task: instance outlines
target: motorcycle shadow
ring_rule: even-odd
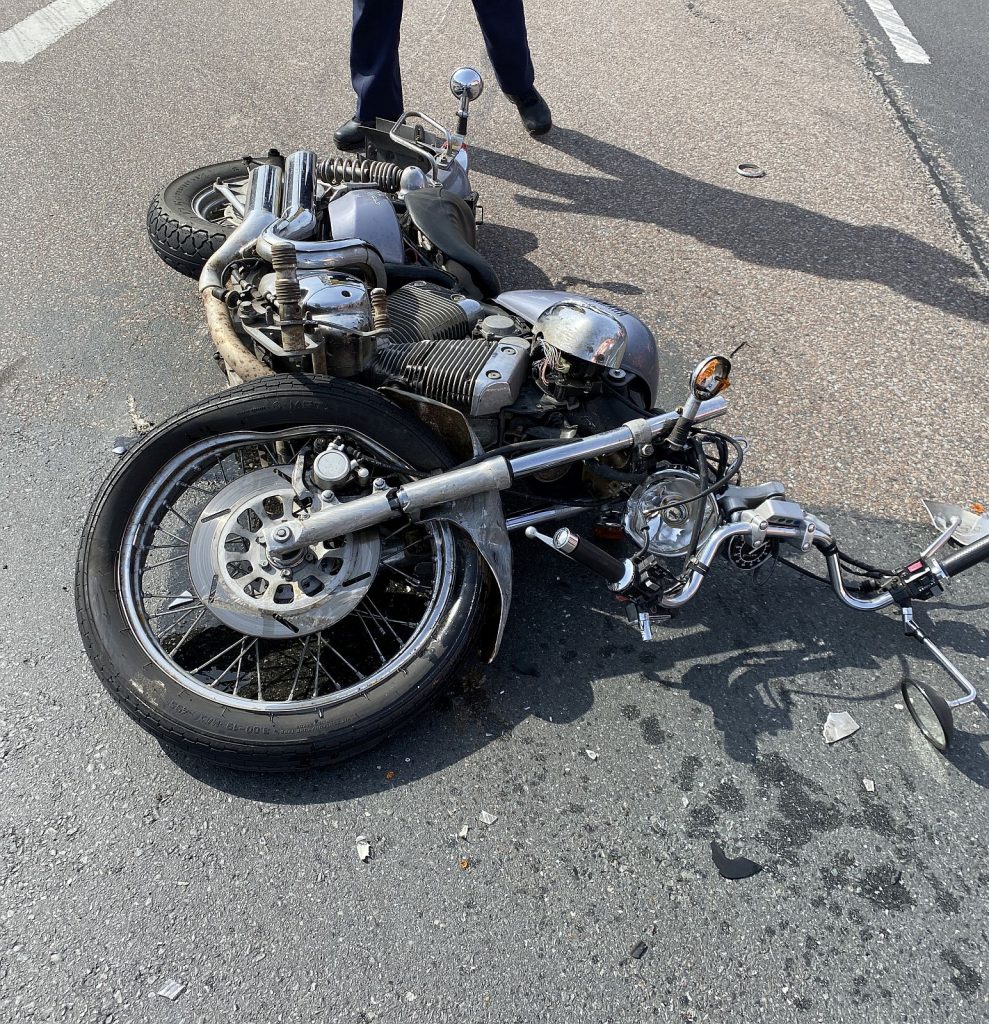
[[[896,710],[900,680],[911,671],[953,697],[952,685],[916,643],[907,639],[894,615],[856,612],[840,604],[831,591],[780,566],[760,580],[716,564],[705,588],[681,616],[658,628],[658,641],[645,645],[612,595],[584,570],[539,545],[516,538],[515,598],[503,648],[479,681],[461,680],[422,716],[379,747],[339,766],[305,775],[260,776],[208,766],[166,749],[179,768],[219,790],[262,802],[307,804],[357,799],[381,790],[406,785],[466,761],[492,743],[517,743],[527,756],[539,761],[542,742],[518,727],[533,718],[544,720],[549,733],[593,715],[595,731],[639,729],[646,745],[665,743],[687,753],[698,743],[715,743],[730,760],[748,766],[778,737],[792,736],[800,743],[821,743],[820,728],[829,710],[848,710],[863,724],[862,743],[881,745],[902,736],[904,757],[926,747],[905,711]],[[985,604],[978,604],[978,581],[970,576],[934,612],[934,636],[965,670],[968,658],[984,657],[989,644]],[[899,523],[870,523],[865,526],[822,511],[847,546],[886,563],[926,542],[927,531]],[[981,786],[989,788],[989,729],[979,714],[987,709],[980,699],[978,708],[960,708],[949,763]],[[447,789],[454,798],[459,788],[453,779]]]

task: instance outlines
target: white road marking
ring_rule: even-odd
[[[890,0],[866,0],[899,56],[904,63],[921,64],[930,64],[929,56],[907,27]]]
[[[109,6],[115,0],[54,0],[45,7],[24,19],[12,28],[0,34],[0,63],[13,63],[24,64],[70,32],[84,23]]]

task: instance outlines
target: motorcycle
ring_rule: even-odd
[[[598,575],[620,600],[643,639],[696,596],[717,558],[746,574],[817,551],[836,597],[856,610],[899,608],[905,630],[925,646],[965,692],[949,702],[925,681],[903,681],[904,702],[925,737],[941,751],[952,742],[954,708],[976,699],[975,688],[916,623],[912,609],[989,555],[989,536],[943,556],[962,519],[952,515],[935,542],[900,569],[885,570],[843,553],[827,524],[790,499],[779,482],[741,486],[745,442],[711,425],[726,413],[731,361],[715,353],[697,365],[681,408],[656,410],[657,343],[645,324],[628,312],[588,296],[542,290],[500,292],[494,271],[474,246],[477,210],[464,142],[470,103],[483,88],[477,72],[461,68],[450,84],[460,103],[454,132],[414,110],[370,130],[364,159],[319,161],[312,150],[217,166],[179,179],[151,204],[151,241],[169,263],[197,276],[210,333],[231,388],[158,425],[119,461],[98,493],[82,534],[76,589],[79,624],[89,658],[111,695],[138,723],[162,739],[214,762],[252,770],[286,770],[338,762],[383,740],[420,713],[450,680],[497,655],[513,594],[511,533],[518,533]],[[540,525],[582,516],[595,519],[594,535],[626,544],[618,555],[566,525],[547,535]],[[189,221],[166,239],[158,229],[164,217]],[[208,225],[195,243],[193,214]]]

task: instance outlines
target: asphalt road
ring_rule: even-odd
[[[335,772],[273,778],[233,775],[174,758],[115,710],[89,668],[75,630],[71,588],[78,531],[116,436],[131,430],[127,398],[155,422],[216,387],[193,287],[157,262],[143,240],[147,198],[179,171],[232,154],[311,143],[324,150],[333,127],[347,116],[345,0],[276,0],[268,5],[120,0],[24,65],[0,65],[0,249],[5,267],[0,339],[0,500],[3,504],[0,765],[3,878],[0,905],[0,1016],[19,1021],[393,1022],[482,1021],[978,1021],[989,1001],[985,848],[989,842],[989,740],[984,703],[959,712],[955,753],[942,759],[921,740],[896,702],[903,672],[943,682],[891,616],[866,618],[782,569],[762,587],[718,569],[695,604],[646,648],[618,619],[606,592],[541,549],[517,548],[517,596],[504,649],[479,688],[459,689],[409,732]],[[839,5],[821,1],[580,4],[529,0],[529,20],[540,82],[561,126],[541,145],[521,135],[513,110],[492,86],[476,107],[472,142],[487,221],[481,241],[509,286],[564,284],[625,304],[657,327],[671,400],[700,354],[740,342],[731,421],[752,441],[751,478],[775,476],[831,523],[847,548],[890,562],[928,541],[918,498],[985,498],[986,288],[940,194],[864,62],[860,32]],[[446,116],[448,63],[484,60],[467,3],[410,2],[403,49],[410,99]],[[939,636],[965,672],[986,679],[989,632],[985,571],[970,573],[931,614]],[[753,879],[723,881],[710,860],[712,839],[765,865]],[[830,748],[820,735],[829,710],[849,710],[862,729]],[[170,977],[188,986],[174,1004],[155,994]],[[760,182],[734,174],[743,159],[769,170]],[[0,15],[0,32],[31,9],[26,3]],[[359,863],[356,836],[368,836],[375,856]]]
[[[989,34],[984,6],[974,0],[954,0],[950,5],[925,3],[920,0],[896,0],[896,9],[905,24],[930,58],[930,64],[906,63],[898,57],[890,41],[863,0],[851,0],[862,27],[871,34],[888,61],[888,71],[902,93],[909,110],[927,130],[932,147],[940,150],[948,166],[956,171],[963,188],[980,213],[981,227],[989,245],[989,119],[986,115],[989,92]]]

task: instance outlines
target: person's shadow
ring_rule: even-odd
[[[882,284],[911,299],[970,320],[989,323],[989,301],[979,286],[980,278],[971,264],[897,229],[882,225],[856,225],[782,201],[769,199],[691,178],[610,143],[574,130],[557,128],[545,138],[545,144],[594,169],[594,173],[563,171],[479,147],[472,148],[475,170],[527,189],[515,197],[520,205],[530,209],[653,224],[727,251],[746,263],[797,271],[827,279],[867,280]],[[545,275],[538,275],[530,287],[546,287]]]

